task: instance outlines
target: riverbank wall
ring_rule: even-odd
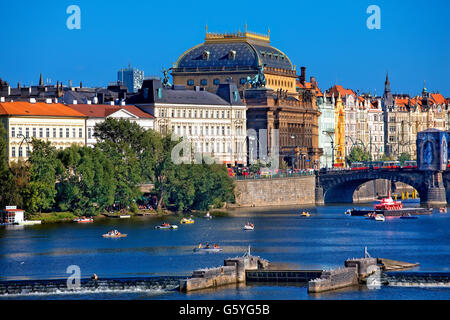
[[[300,177],[261,179],[235,180],[235,193],[236,203],[229,207],[251,207],[268,206],[291,205],[315,205],[315,176],[300,176]]]

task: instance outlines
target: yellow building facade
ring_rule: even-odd
[[[342,101],[340,94],[339,93],[336,101],[335,110],[335,141],[334,162],[335,166],[344,167],[345,165],[345,108]]]

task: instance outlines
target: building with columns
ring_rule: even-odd
[[[333,167],[334,163],[335,139],[335,100],[334,95],[327,92],[317,94],[317,101],[318,109],[320,113],[318,126],[319,128],[319,148],[322,148],[323,154],[320,158],[320,168],[328,168]]]
[[[241,99],[236,85],[232,83],[223,84],[219,85],[215,95],[196,86],[192,91],[181,85],[175,85],[168,87],[164,87],[159,79],[145,79],[139,93],[127,99],[127,104],[132,104],[155,117],[154,129],[163,134],[173,133],[188,140],[192,147],[194,153],[209,154],[218,162],[233,165],[247,165],[246,118],[246,106]]]

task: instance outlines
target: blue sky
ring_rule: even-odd
[[[385,74],[389,71],[392,91],[414,94],[420,93],[425,79],[427,88],[431,91],[441,91],[446,97],[450,97],[450,28],[447,18],[450,11],[450,2],[433,0],[349,1],[216,1],[212,0],[192,1],[112,1],[74,0],[10,1],[0,0],[0,27],[2,31],[2,39],[0,49],[0,78],[9,81],[12,86],[16,86],[18,81],[22,84],[37,84],[40,72],[54,83],[58,80],[66,84],[70,78],[75,86],[82,80],[84,86],[106,86],[108,82],[116,80],[118,70],[130,64],[145,71],[146,75],[161,75],[160,70],[171,66],[183,52],[193,46],[203,42],[206,23],[209,31],[221,32],[243,30],[246,22],[249,30],[261,33],[271,30],[271,44],[286,53],[300,73],[300,66],[306,66],[307,78],[314,75],[322,89],[327,89],[336,83],[362,92],[383,93]],[[81,30],[70,30],[66,27],[67,7],[73,4],[81,8]],[[381,30],[369,30],[366,25],[368,5],[379,5],[381,12]]]

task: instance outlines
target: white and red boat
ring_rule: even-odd
[[[377,210],[398,210],[403,208],[403,205],[401,201],[396,201],[392,199],[390,195],[386,198],[381,199],[380,203],[379,203],[373,206]]]
[[[245,230],[254,230],[254,224],[249,222],[245,224],[244,229]]]

